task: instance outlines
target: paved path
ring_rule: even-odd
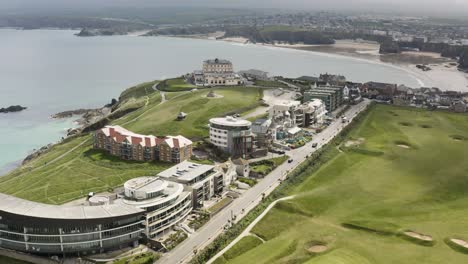
[[[213,258],[208,261],[207,264],[211,264],[212,263],[218,258],[221,256],[242,239],[242,238],[246,236],[251,235],[250,233],[253,228],[260,220],[264,218],[264,217],[278,202],[291,199],[295,197],[293,196],[289,196],[287,197],[281,198],[273,202],[255,219],[240,235],[227,246],[222,250],[216,254]]]
[[[224,231],[224,227],[232,217],[232,215],[236,215],[236,221],[238,221],[261,201],[263,195],[268,195],[279,185],[281,180],[287,177],[287,172],[291,171],[299,165],[312,153],[334,138],[348,123],[343,124],[340,119],[337,119],[321,133],[315,136],[311,142],[307,143],[304,147],[286,152],[294,160],[290,163],[286,162],[279,166],[268,175],[234,201],[228,206],[217,214],[212,219],[196,232],[175,248],[163,256],[158,263],[170,264],[181,263],[187,263],[194,255],[195,250],[201,250],[214,240],[216,237]],[[349,110],[344,114],[350,121],[359,113],[366,108],[370,101],[366,100],[358,104],[351,106]],[[312,148],[312,143],[317,143],[317,148]]]

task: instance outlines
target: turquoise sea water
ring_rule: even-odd
[[[32,30],[28,31],[5,29],[0,29],[0,107],[19,104],[29,108],[25,111],[18,113],[0,114],[0,174],[11,168],[34,149],[58,140],[65,134],[66,129],[72,126],[72,120],[51,120],[49,116],[60,111],[81,108],[102,106],[118,96],[122,90],[140,82],[177,76],[200,68],[203,60],[216,57],[231,59],[236,70],[259,69],[266,71],[273,75],[297,77],[303,75],[316,75],[327,72],[345,75],[348,79],[356,81],[375,81],[394,82],[415,87],[420,86],[420,82],[403,70],[388,65],[351,58],[303,51],[221,42],[217,41],[161,37],[142,37],[126,36],[81,38],[73,35],[77,31],[65,30]]]

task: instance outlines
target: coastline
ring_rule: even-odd
[[[339,41],[338,44],[332,45],[277,45],[258,43],[257,44],[249,43],[248,39],[235,37],[233,38],[217,39],[213,36],[205,37],[198,35],[196,38],[206,40],[214,40],[232,43],[234,45],[254,45],[267,48],[271,48],[292,49],[303,52],[312,52],[328,56],[344,57],[353,58],[357,60],[369,61],[373,63],[383,64],[402,69],[422,82],[423,86],[436,86],[442,89],[458,90],[453,88],[446,88],[445,83],[449,82],[461,87],[460,91],[468,91],[468,83],[467,74],[457,70],[455,66],[448,67],[451,60],[443,58],[446,61],[435,66],[428,64],[433,70],[425,72],[416,68],[415,64],[398,62],[399,58],[392,58],[392,56],[382,55],[378,54],[378,50],[376,44],[365,42],[347,41]],[[25,155],[23,159],[0,166],[0,176],[4,175],[20,166],[22,161],[29,155]],[[421,54],[435,60],[440,59],[440,55],[434,53],[430,54],[426,53],[404,53],[403,56],[412,55],[421,57]],[[65,130],[69,133],[68,128],[76,128],[82,126],[83,122],[77,122],[70,126]],[[195,38],[191,36],[162,36],[165,37],[190,38]],[[55,144],[60,142],[58,137],[57,140],[48,141],[44,146],[51,142]],[[330,51],[323,51],[324,48],[330,49]],[[387,60],[382,60],[382,57],[387,58]],[[77,117],[83,118],[82,114]],[[138,36],[141,34],[136,34],[133,36]],[[369,80],[373,79],[369,76]],[[40,149],[39,145],[36,149]]]
[[[259,43],[251,44],[248,39],[240,37],[235,38],[217,39],[215,40],[239,44],[249,44],[263,47],[293,49],[296,50],[341,56],[382,64],[398,68],[406,72],[417,79],[421,87],[437,87],[443,90],[449,90],[463,92],[468,92],[468,73],[462,72],[455,66],[456,61],[452,59],[442,57],[440,54],[428,52],[404,52],[400,54],[379,54],[379,44],[366,41],[340,40],[335,44],[329,45],[280,44],[275,44]],[[415,66],[419,64],[427,65],[432,69],[429,71],[422,71]],[[209,38],[204,38],[208,40],[214,40]]]

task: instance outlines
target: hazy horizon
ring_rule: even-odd
[[[66,0],[17,0],[13,2],[10,0],[0,0],[0,9],[7,10],[40,10],[44,11],[52,9],[65,9],[69,10],[78,9],[108,8],[117,7],[137,8],[178,7],[192,7],[237,8],[246,9],[253,8],[280,9],[310,11],[328,10],[362,12],[373,12],[430,15],[438,16],[453,15],[464,15],[468,13],[468,1],[464,0],[365,0],[330,0],[326,1],[318,0],[290,0],[286,1],[278,0],[200,0],[196,1],[182,0],[102,0],[98,1],[92,0],[82,0],[78,1]]]

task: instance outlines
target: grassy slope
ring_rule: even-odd
[[[253,232],[269,241],[230,261],[237,264],[248,261],[255,263],[348,263],[466,263],[467,256],[454,251],[443,243],[443,239],[455,235],[468,238],[467,214],[468,190],[468,141],[455,141],[449,137],[455,134],[468,137],[468,115],[398,108],[378,105],[350,135],[354,138],[366,138],[361,148],[383,151],[384,155],[379,156],[363,155],[346,149],[343,154],[335,150],[335,158],[297,187],[293,193],[299,196],[294,200],[280,203],[254,228]],[[369,232],[344,228],[341,224],[356,220],[372,228],[381,229],[400,230],[409,229],[433,236],[436,241],[435,247],[427,247],[415,244],[393,235],[381,235]],[[330,250],[317,256],[311,255],[305,250],[307,243],[314,240],[327,242]],[[406,149],[396,146],[395,141],[405,141],[414,148]],[[270,257],[277,252],[288,252],[275,258]],[[286,251],[287,245],[291,240],[296,242]],[[408,122],[411,126],[402,126],[399,122]],[[427,124],[432,128],[421,128]]]
[[[185,81],[184,78],[176,78],[172,79],[169,79],[165,81],[160,84],[159,89],[162,90],[169,92],[188,91],[193,89],[197,87]]]
[[[256,88],[235,87],[231,88],[226,88],[214,89],[215,93],[224,96],[223,98],[206,98],[207,91],[202,90],[195,92],[181,93],[170,101],[160,105],[152,105],[151,108],[135,112],[116,122],[116,124],[122,124],[127,123],[126,128],[141,133],[160,135],[183,135],[190,138],[199,137],[204,137],[208,135],[208,130],[207,125],[210,118],[243,108],[256,105],[261,97],[261,90]],[[182,111],[188,114],[185,120],[181,121],[176,120],[177,114]],[[140,116],[136,121],[128,123],[128,120],[136,117]]]
[[[254,236],[248,236],[244,237],[236,244],[218,259],[213,263],[216,264],[220,264],[225,263],[228,261],[227,260],[235,258],[239,255],[248,251],[262,244],[262,241],[258,238]]]
[[[148,163],[121,161],[115,158],[92,151],[92,139],[89,134],[81,137],[70,139],[63,143],[54,146],[52,150],[20,168],[0,178],[0,192],[35,201],[53,204],[61,204],[82,197],[91,191],[100,192],[122,185],[126,180],[139,176],[153,175],[167,168],[172,164],[156,163]],[[114,122],[138,133],[142,133],[162,135],[176,135],[180,134],[189,137],[204,137],[208,135],[208,131],[205,125],[210,117],[218,116],[225,112],[256,104],[260,96],[258,88],[227,88],[215,92],[226,96],[222,98],[214,99],[201,98],[208,92],[184,93],[172,93],[168,101],[160,105],[161,98],[159,94],[147,89],[148,93],[142,93],[140,89],[131,88],[126,94],[125,101],[145,101],[140,109],[125,116]],[[186,120],[178,122],[174,120],[179,111],[183,111],[189,114]],[[50,162],[64,154],[82,142],[85,143],[56,162]],[[137,86],[147,88],[152,84],[146,84]]]

